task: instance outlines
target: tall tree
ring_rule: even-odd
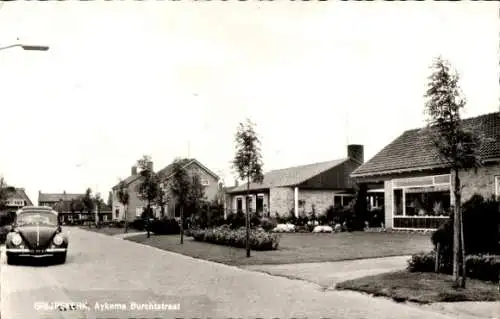
[[[112,197],[113,195],[112,196],[112,191],[109,191],[106,205],[108,209],[112,209],[112,205],[113,201]]]
[[[255,125],[248,118],[245,123],[240,123],[235,136],[236,152],[232,165],[240,179],[246,182],[247,186],[246,215],[245,221],[246,229],[246,253],[247,257],[250,257],[250,223],[248,199],[250,194],[250,182],[261,183],[263,182],[263,165],[261,153],[261,143],[255,131]]]
[[[193,174],[190,181],[188,191],[187,201],[187,205],[189,208],[189,215],[191,216],[196,213],[200,211],[201,207],[205,201],[204,202],[205,196],[205,187],[202,185],[200,177],[198,174]]]
[[[146,202],[146,208],[142,216],[146,219],[147,229],[147,237],[150,238],[150,220],[153,216],[151,204],[155,202],[159,195],[160,191],[160,183],[159,179],[157,175],[154,171],[152,165],[152,161],[150,156],[144,155],[138,162],[138,167],[140,170],[141,182],[138,184],[137,189],[138,195],[140,199]]]
[[[443,161],[450,166],[454,179],[453,191],[455,200],[454,211],[453,265],[453,277],[455,287],[465,287],[465,260],[464,241],[462,229],[461,186],[460,172],[481,166],[481,158],[479,152],[479,148],[482,142],[481,136],[475,134],[464,127],[461,118],[460,112],[467,103],[459,86],[459,74],[451,68],[449,62],[438,56],[432,65],[432,73],[429,77],[426,94],[425,113],[428,117],[428,127],[435,145]],[[460,254],[462,267],[462,281],[459,276]]]
[[[161,187],[161,183],[160,185],[160,188],[156,202],[155,202],[158,207],[160,207],[160,213],[161,217],[164,217],[165,213],[165,206],[167,203],[167,196],[164,189]]]
[[[11,195],[15,192],[15,188],[14,187],[8,186],[3,177],[0,177],[0,211],[4,210]]]
[[[119,202],[123,205],[124,209],[125,228],[124,231],[126,234],[128,231],[128,214],[129,194],[128,189],[125,184],[124,181],[120,181],[116,195]]]
[[[97,227],[99,224],[100,218],[100,214],[101,210],[105,205],[100,193],[96,193],[95,197],[94,198],[96,211],[95,209],[95,221]]]
[[[86,211],[87,211],[87,216],[89,228],[91,227],[91,221],[90,216],[91,216],[94,209],[94,200],[92,197],[92,190],[89,188],[87,188],[86,192],[82,200],[84,206]]]
[[[169,186],[172,193],[175,198],[176,204],[179,208],[180,212],[180,243],[183,244],[184,234],[184,210],[188,203],[189,202],[191,181],[188,173],[184,166],[186,165],[182,159],[175,159],[172,165],[172,176],[169,180]]]

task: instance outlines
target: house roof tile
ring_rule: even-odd
[[[298,166],[275,170],[269,172],[265,174],[262,184],[256,183],[250,183],[250,190],[268,189],[274,187],[280,187],[291,186],[300,184],[313,177],[323,172],[339,165],[345,162],[347,158]],[[228,193],[244,192],[247,188],[246,182],[245,183],[227,191]]]
[[[350,176],[355,177],[368,176],[376,174],[383,174],[398,171],[407,171],[416,170],[446,166],[446,162],[441,158],[433,143],[431,135],[426,127],[417,129],[407,130],[368,161],[356,169]],[[494,159],[500,158],[500,113],[496,112],[462,120],[464,128],[484,136],[487,140],[481,147],[479,151],[483,160]]]
[[[41,202],[58,202],[62,200],[63,201],[70,201],[73,199],[77,199],[86,195],[84,194],[78,194],[72,193],[74,194],[66,193],[39,193],[38,201]]]

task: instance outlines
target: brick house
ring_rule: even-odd
[[[71,205],[72,201],[76,201],[84,197],[86,195],[83,193],[67,193],[64,190],[63,193],[43,193],[39,190],[38,199],[38,206],[47,206],[52,208],[60,212],[61,221],[66,222],[70,220],[77,220],[82,219],[85,214],[81,214],[84,212],[75,212],[75,215],[71,210]]]
[[[204,186],[205,200],[212,201],[217,198],[219,183],[219,177],[214,173],[195,159],[182,159],[183,166],[187,171],[191,175],[197,174],[200,178],[201,183]],[[127,209],[127,219],[131,221],[141,216],[142,213],[147,204],[146,202],[140,199],[137,193],[137,188],[141,181],[137,166],[133,166],[131,170],[131,175],[124,180],[129,193],[129,203]],[[172,217],[179,217],[179,211],[174,198],[170,192],[168,185],[168,181],[172,176],[173,165],[171,164],[157,172],[161,182],[161,186],[167,199],[167,203],[164,208],[165,216]],[[115,220],[125,220],[125,211],[123,205],[119,202],[117,194],[119,183],[112,188],[112,200],[113,214],[112,218]],[[161,217],[161,209],[156,205],[152,205],[155,212],[155,217]]]
[[[278,214],[283,217],[291,212],[298,216],[302,213],[308,213],[312,211],[313,204],[317,214],[323,214],[329,206],[334,205],[346,206],[354,196],[354,185],[350,177],[351,173],[363,163],[363,145],[347,145],[347,158],[270,171],[264,175],[263,184],[250,183],[250,194],[245,202],[244,198],[247,194],[246,183],[227,189],[226,209],[233,212],[246,210],[247,202],[250,209],[266,216],[274,217]]]
[[[440,157],[426,128],[421,128],[406,131],[383,149],[371,159],[354,171],[350,176],[358,182],[367,185],[371,205],[383,208],[385,212],[385,226],[389,229],[436,229],[441,224],[446,221],[454,203],[453,187],[454,183],[454,176],[449,167]],[[484,165],[475,172],[474,170],[462,171],[460,175],[462,187],[462,202],[466,201],[476,193],[488,198],[492,195],[500,196],[500,113],[496,112],[462,120],[464,127],[486,137],[488,141],[482,145],[480,152]]]
[[[9,195],[4,207],[3,211],[9,213],[14,213],[19,209],[25,206],[33,206],[32,202],[27,195],[24,188],[13,188],[11,192],[9,192]]]

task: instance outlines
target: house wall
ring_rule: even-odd
[[[265,192],[261,192],[252,192],[249,196],[252,198],[250,210],[256,211],[257,205],[256,206],[257,200],[257,196],[263,196],[264,205],[264,209],[263,214],[266,215],[269,209],[270,205],[269,197],[270,198],[269,194]],[[245,198],[246,194],[228,194],[228,204],[227,208],[232,212],[236,212],[237,208],[237,201],[240,197],[242,201],[242,207],[243,211],[246,211],[246,203]]]
[[[477,169],[477,173],[475,170],[461,171],[459,175],[462,187],[462,202],[464,202],[471,198],[476,193],[481,195],[485,198],[489,198],[490,196],[495,195],[495,176],[500,176],[500,162],[493,162],[485,165]],[[454,175],[452,172],[452,187],[454,187]],[[454,202],[454,195],[452,192],[452,199]]]
[[[314,203],[316,215],[321,215],[325,213],[329,206],[333,205],[334,201],[334,197],[335,191],[327,190],[307,190],[299,189],[299,200],[304,200],[305,202],[304,207],[299,207],[299,212],[303,211],[306,213],[310,213],[312,210],[312,206]],[[293,197],[292,202],[293,204]]]
[[[126,216],[128,221],[132,221],[136,219],[136,209],[145,207],[146,203],[139,198],[136,189],[137,186],[140,182],[140,180],[136,180],[127,186],[129,196],[129,203],[127,206],[127,214]],[[115,189],[113,192],[113,212],[112,216],[114,220],[125,220],[125,211],[123,205],[118,201],[117,192]],[[119,210],[119,216],[117,219],[114,211],[118,208]]]
[[[204,188],[205,199],[209,201],[213,201],[217,198],[218,188],[218,179],[213,176],[202,167],[195,162],[189,165],[186,169],[191,176],[197,173],[200,177],[200,180],[207,179],[209,184],[206,186]]]
[[[269,200],[270,216],[275,217],[277,212],[281,216],[287,216],[290,212],[290,210],[294,208],[294,189],[290,187],[276,187],[270,189]]]

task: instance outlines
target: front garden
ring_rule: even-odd
[[[492,199],[486,200],[477,194],[463,205],[463,222],[465,249],[465,265],[467,281],[465,289],[454,287],[451,275],[452,271],[453,219],[451,219],[431,235],[431,241],[434,249],[425,250],[410,257],[406,271],[385,274],[361,278],[337,284],[337,289],[349,289],[389,297],[400,301],[405,300],[425,303],[451,301],[489,301],[500,300],[499,288],[500,268],[500,234],[499,230],[500,220],[500,203]],[[459,275],[463,275],[461,266]]]

